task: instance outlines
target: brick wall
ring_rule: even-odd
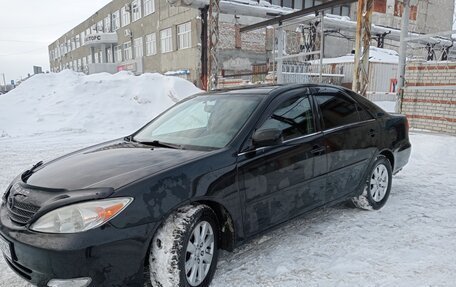
[[[240,34],[236,32],[236,25],[232,23],[219,22],[219,27],[220,32],[219,37],[219,49],[234,49],[238,48],[244,50],[258,52],[266,52],[265,44],[266,46],[266,29],[260,29]],[[238,41],[238,45],[236,45],[236,40]],[[236,37],[240,37],[240,39],[236,39]]]
[[[406,89],[405,87],[402,108],[402,112],[407,115],[411,128],[423,129],[447,133],[456,135],[456,62],[421,62],[419,63],[408,63],[406,71]]]

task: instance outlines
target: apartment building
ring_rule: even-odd
[[[179,75],[197,83],[201,53],[200,36],[197,31],[201,30],[198,10],[182,7],[170,7],[166,1],[152,0],[114,0],[87,19],[63,35],[49,46],[50,65],[51,71],[55,72],[65,69],[71,69],[89,74],[104,72],[113,73],[124,70],[130,71],[138,75],[147,72],[158,72]]]

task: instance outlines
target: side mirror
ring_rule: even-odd
[[[259,130],[255,132],[252,138],[254,146],[257,147],[262,147],[278,145],[282,144],[283,140],[282,131],[277,129],[266,129],[262,130]]]

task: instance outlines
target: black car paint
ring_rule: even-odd
[[[268,115],[275,101],[281,100],[285,94],[302,93],[314,94],[319,87],[308,84],[223,93],[228,94],[263,94],[261,102],[240,132],[227,147],[216,150],[184,150],[153,147],[123,139],[115,140],[78,151],[37,167],[24,183],[19,176],[15,181],[31,192],[42,208],[25,226],[19,226],[10,221],[4,202],[0,210],[0,233],[12,246],[14,260],[7,262],[19,275],[40,286],[53,278],[63,279],[88,276],[93,278],[93,286],[140,286],[144,279],[143,271],[152,237],[161,222],[176,208],[194,202],[204,202],[215,208],[224,232],[223,248],[230,250],[252,237],[294,217],[321,206],[337,203],[359,194],[368,169],[378,154],[383,153],[392,160],[395,173],[406,164],[410,155],[410,145],[405,117],[398,115],[389,115],[359,96],[342,91],[370,113],[375,119],[324,131],[316,101],[311,101],[315,118],[316,133],[287,141],[279,146],[255,148],[251,140],[252,133]],[[28,228],[44,211],[71,203],[107,197],[132,197],[136,199],[122,213],[103,226],[83,233],[71,234],[43,234],[32,231]],[[5,197],[14,196],[13,192],[8,191]]]

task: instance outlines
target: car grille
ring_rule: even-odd
[[[7,200],[7,206],[8,214],[11,220],[15,223],[20,225],[24,225],[28,223],[30,220],[36,213],[39,210],[39,206],[34,205],[29,203],[22,202],[17,199],[11,200],[12,196],[9,196]]]

